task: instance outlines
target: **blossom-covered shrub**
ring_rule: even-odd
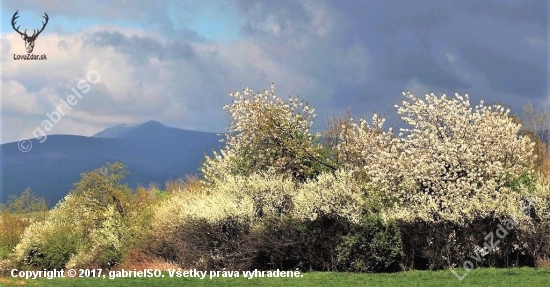
[[[78,220],[71,220],[68,215],[72,215],[68,205],[64,202],[71,202],[73,197],[69,194],[63,201],[50,210],[48,219],[44,222],[36,222],[30,225],[24,232],[21,240],[15,249],[15,257],[21,264],[33,266],[40,269],[44,269],[64,268],[69,259],[78,251],[79,239],[83,233],[83,227]]]
[[[502,198],[500,203],[495,201],[486,201],[484,206],[479,204],[477,212],[469,213],[476,216],[463,217],[458,219],[451,218],[435,221],[429,219],[427,211],[430,207],[422,208],[418,206],[408,209],[402,208],[401,213],[395,209],[384,214],[393,218],[399,217],[398,222],[403,238],[405,257],[404,264],[406,268],[415,269],[434,269],[451,268],[453,264],[459,266],[468,258],[482,254],[483,262],[475,262],[476,266],[493,267],[534,266],[537,258],[549,258],[550,236],[549,211],[550,189],[547,181],[540,175],[523,174],[508,181],[508,188],[518,196],[507,198]],[[499,231],[500,237],[496,235],[499,225],[504,226],[512,220],[515,224],[511,230]],[[487,252],[482,250],[488,244],[497,247]],[[470,208],[467,202],[463,201],[465,207]],[[423,213],[419,215],[414,213],[419,211]],[[493,243],[488,242],[492,236]],[[498,239],[499,243],[495,246]]]
[[[314,220],[319,216],[330,214],[335,214],[354,222],[358,222],[366,207],[367,197],[355,182],[350,172],[323,173],[316,179],[312,179],[302,183],[297,183],[283,175],[269,171],[262,173],[255,173],[248,176],[239,175],[227,176],[222,179],[216,179],[211,185],[203,186],[193,192],[185,191],[175,193],[160,204],[155,211],[155,217],[152,223],[152,232],[160,237],[168,235],[187,220],[198,218],[213,222],[230,216],[234,216],[248,220],[253,224],[260,222],[264,218],[280,218],[289,214],[298,219]]]
[[[327,215],[335,215],[343,218],[351,222],[358,223],[363,215],[368,212],[369,194],[364,191],[354,178],[352,172],[338,171],[335,173],[325,173],[318,176],[317,179],[310,180],[300,185],[294,198],[294,203],[295,207],[292,213],[295,218],[306,220],[315,220],[319,217]]]
[[[125,172],[121,164],[116,163],[82,175],[82,179],[68,195],[50,211],[48,219],[44,223],[38,222],[34,223],[25,230],[21,241],[16,247],[15,251],[16,259],[22,264],[29,265],[40,268],[85,268],[93,267],[110,268],[120,262],[125,252],[141,237],[149,223],[150,215],[149,206],[152,200],[140,193],[134,193],[126,186],[121,184]]]

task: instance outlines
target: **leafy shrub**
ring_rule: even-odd
[[[353,272],[391,272],[400,270],[403,254],[400,230],[394,221],[386,223],[376,216],[369,215],[364,217],[358,226],[357,224],[348,235],[343,236],[343,242],[337,247],[338,255],[338,262],[345,270]]]
[[[266,218],[251,231],[251,247],[254,251],[254,256],[251,262],[251,269],[257,268],[261,270],[272,269],[283,269],[304,268],[303,243],[307,228],[306,224],[289,216],[281,218]]]
[[[522,210],[524,216],[517,226],[518,233],[519,245],[525,247],[524,252],[534,258],[550,258],[550,183],[542,173],[531,176],[525,176],[512,180],[519,193],[524,194],[522,201]]]
[[[8,211],[2,211],[0,214],[0,259],[8,258],[19,241],[24,231],[31,223],[25,219],[13,214]]]
[[[320,214],[314,219],[298,219],[290,217],[267,219],[253,231],[252,247],[255,251],[255,256],[251,268],[272,269],[290,269],[299,268],[308,270],[331,271],[337,271],[338,267],[336,247],[341,243],[343,234],[348,233],[351,225],[349,220],[334,214]]]
[[[364,212],[364,193],[355,183],[350,173],[324,174],[300,184],[287,177],[269,172],[263,172],[246,176],[234,175],[215,180],[212,185],[203,186],[200,190],[175,192],[157,207],[151,229],[151,237],[155,251],[154,255],[159,255],[168,260],[176,260],[182,264],[189,264],[189,258],[203,258],[201,262],[210,266],[235,265],[238,260],[230,259],[226,263],[206,260],[203,254],[217,253],[220,248],[203,243],[214,239],[198,236],[208,230],[216,234],[212,228],[221,224],[231,226],[229,219],[237,219],[241,222],[248,222],[248,230],[238,228],[242,236],[236,237],[234,242],[214,240],[218,242],[226,242],[224,246],[246,246],[247,250],[228,249],[238,253],[243,266],[247,264],[252,268],[260,267],[273,267],[290,268],[295,266],[317,270],[337,270],[336,253],[334,249],[340,241],[340,236],[344,234],[351,222],[357,222]],[[192,254],[178,257],[170,257],[170,252]],[[202,247],[183,247],[199,241]],[[194,254],[206,246],[215,249]],[[225,254],[223,258],[235,258]],[[181,251],[186,248],[191,250]]]
[[[60,269],[65,268],[66,262],[68,262],[71,256],[77,251],[79,242],[79,232],[82,230],[69,225],[59,224],[56,222],[49,221],[42,223],[34,223],[25,230],[21,241],[16,248],[16,257],[20,263],[42,269]]]
[[[169,238],[163,238],[152,243],[150,252],[168,261],[173,262],[184,268],[196,268],[202,270],[218,270],[225,268],[235,270],[245,270],[248,266],[252,251],[247,241],[250,228],[248,220],[229,216],[228,217],[211,221],[204,219],[189,219],[180,225]]]
[[[214,181],[215,185],[199,186],[190,185],[182,190],[173,193],[155,208],[151,229],[151,235],[161,241],[163,237],[170,238],[175,231],[191,219],[202,219],[212,223],[228,217],[235,217],[248,220],[253,224],[264,217],[275,216],[280,216],[290,211],[292,207],[292,199],[296,188],[292,180],[268,172],[258,174],[253,174],[247,177],[238,175],[230,176]]]
[[[466,260],[470,260],[478,267],[507,267],[534,266],[536,258],[533,254],[526,237],[522,235],[521,223],[508,231],[504,238],[500,238],[496,233],[500,226],[506,226],[507,218],[486,217],[473,220],[465,224],[459,224],[447,221],[431,222],[420,221],[414,222],[399,222],[403,238],[404,251],[406,255],[404,262],[406,268],[423,270],[428,269],[432,270],[453,268],[457,266],[461,267]],[[487,250],[486,246],[492,246],[497,248]],[[498,231],[501,236],[503,231]]]
[[[205,186],[192,182],[173,192],[156,207],[149,238],[152,254],[186,267],[193,266],[197,268],[212,269],[230,266],[250,266],[247,260],[251,260],[253,250],[249,248],[251,244],[245,244],[252,226],[260,222],[263,218],[281,216],[290,211],[292,207],[291,200],[295,187],[292,181],[268,172],[263,174],[254,174],[249,177],[237,175],[216,179],[215,184]]]
[[[16,258],[20,263],[48,269],[55,268],[82,268],[95,266],[109,268],[120,262],[124,254],[139,238],[144,232],[144,227],[148,226],[151,215],[150,208],[151,200],[139,193],[135,194],[127,187],[120,183],[124,177],[125,172],[121,164],[117,163],[82,175],[82,179],[68,195],[50,211],[48,219],[43,223],[34,223],[26,229],[21,241],[16,247]]]

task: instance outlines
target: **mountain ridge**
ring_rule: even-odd
[[[80,181],[80,174],[118,161],[124,164],[129,173],[125,181],[131,187],[146,186],[154,182],[162,186],[166,181],[187,175],[199,174],[199,168],[204,156],[221,147],[218,134],[168,127],[156,121],[149,121],[144,123],[128,125],[123,124],[112,126],[90,137],[73,135],[49,135],[46,141],[41,143],[36,139],[31,139],[32,149],[28,152],[24,153],[19,150],[16,142],[0,144],[0,202],[4,202],[9,194],[19,194],[29,186],[37,196],[43,196],[51,206],[65,196],[76,182]]]

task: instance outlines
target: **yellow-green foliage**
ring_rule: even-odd
[[[25,219],[11,213],[7,211],[2,211],[0,214],[0,259],[8,256],[19,241],[26,227],[31,223]]]
[[[64,268],[87,267],[94,265],[101,267],[110,267],[119,262],[124,254],[139,238],[145,231],[151,216],[150,207],[154,201],[152,197],[141,190],[134,194],[127,186],[119,184],[125,173],[122,164],[116,163],[82,175],[81,181],[75,185],[75,189],[51,210],[48,219],[43,223],[33,223],[24,233],[21,241],[16,248],[16,257],[19,262],[42,268]]]
[[[205,219],[211,223],[232,216],[250,220],[253,224],[260,222],[262,218],[280,217],[284,215],[289,215],[297,219],[312,220],[324,214],[335,214],[351,220],[357,222],[365,211],[366,205],[366,197],[349,172],[324,173],[316,179],[309,180],[304,183],[296,183],[291,179],[269,172],[253,174],[249,176],[227,176],[211,185],[204,186],[194,192],[182,191],[174,194],[158,206],[155,212],[155,218],[152,222],[152,233],[159,235],[169,235],[189,219]]]
[[[411,222],[415,220],[421,220],[433,222],[438,221],[448,221],[461,224],[469,222],[476,218],[493,217],[512,217],[520,223],[529,221],[523,202],[527,201],[534,203],[537,214],[541,220],[550,221],[550,185],[540,174],[525,174],[514,179],[509,180],[511,183],[497,191],[487,190],[485,192],[476,194],[437,199],[428,194],[422,194],[403,191],[395,196],[394,205],[380,212],[383,218],[401,220]]]
[[[294,201],[295,208],[293,212],[297,218],[315,220],[319,216],[326,214],[331,214],[340,216],[349,220],[357,224],[367,210],[367,205],[369,194],[365,194],[361,187],[355,180],[351,172],[338,171],[334,174],[328,173],[321,174],[316,180],[311,180],[299,186]]]

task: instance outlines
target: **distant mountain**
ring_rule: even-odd
[[[136,124],[120,124],[106,129],[92,136],[92,137],[103,138],[116,138],[120,137],[124,134],[132,130],[137,126],[140,126]]]
[[[209,134],[201,132],[184,130],[165,126],[159,122],[155,121],[149,121],[141,124],[121,124],[106,129],[92,136],[98,138],[130,138],[137,139],[144,138],[159,137],[190,136],[197,135],[198,133]]]
[[[198,169],[206,153],[211,154],[212,150],[218,150],[221,146],[220,137],[213,133],[201,132],[168,127],[156,121],[150,121],[145,123],[132,125],[117,125],[106,129],[91,137],[68,135],[50,135],[43,144],[33,138],[30,152],[22,153],[15,142],[0,145],[0,202],[4,202],[9,194],[19,193],[29,186],[38,195],[44,197],[51,206],[58,202],[80,179],[80,174],[117,161],[122,162],[129,173],[125,181],[132,187],[140,185],[146,186],[153,182],[163,186],[167,180],[199,173]]]

